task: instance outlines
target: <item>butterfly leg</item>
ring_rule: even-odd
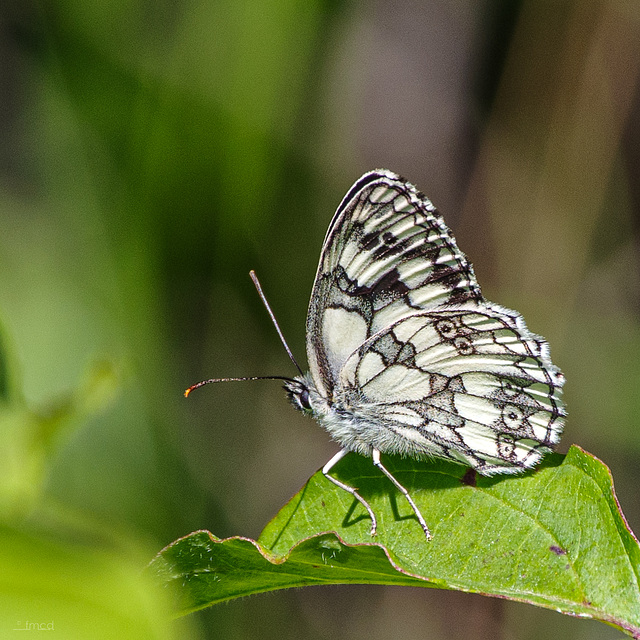
[[[375,536],[377,527],[377,519],[371,507],[365,499],[361,496],[359,494],[356,489],[339,481],[328,474],[331,468],[349,452],[347,449],[342,449],[325,464],[322,470],[323,475],[334,484],[351,494],[355,498],[365,507],[371,519],[372,523],[370,533],[371,536]]]
[[[373,449],[372,454],[373,464],[382,471],[404,496],[409,503],[415,514],[426,536],[427,540],[431,540],[432,536],[424,519],[420,511],[405,487],[401,485],[387,469],[382,465],[380,457],[380,451]]]

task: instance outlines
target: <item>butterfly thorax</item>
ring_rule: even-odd
[[[314,384],[311,374],[307,374],[285,383],[285,388],[294,407],[305,414],[315,418],[343,448],[370,457],[373,448],[385,453],[392,453],[422,457],[430,454],[422,447],[416,447],[414,443],[398,434],[391,424],[386,425],[362,397],[360,392],[354,388],[342,388],[334,391],[334,396],[331,400],[323,396]]]
[[[311,374],[308,373],[302,376],[298,376],[290,382],[285,382],[284,386],[294,407],[304,413],[316,419],[330,434],[336,440],[345,448],[370,456],[372,445],[370,441],[363,438],[364,434],[359,433],[357,420],[351,411],[345,411],[344,407],[336,405],[333,399],[328,399],[321,394],[314,383]]]

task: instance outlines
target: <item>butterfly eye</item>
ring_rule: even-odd
[[[309,392],[307,389],[303,389],[299,396],[299,402],[303,409],[307,410],[311,410],[311,406],[310,401]]]

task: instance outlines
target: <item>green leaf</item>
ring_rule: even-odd
[[[633,635],[640,636],[640,547],[619,509],[608,467],[575,445],[566,456],[549,455],[537,469],[519,477],[485,478],[462,466],[445,462],[423,463],[408,459],[386,458],[386,467],[407,487],[430,526],[434,539],[428,543],[409,505],[365,457],[350,455],[334,469],[337,478],[358,488],[379,518],[377,537],[370,537],[370,520],[363,507],[348,494],[335,487],[318,471],[264,530],[257,542],[240,537],[220,540],[206,531],[198,531],[169,545],[152,562],[149,569],[164,583],[178,584],[181,595],[176,609],[179,614],[252,593],[316,584],[359,583],[417,585],[481,593],[530,603],[573,615],[606,621]]]

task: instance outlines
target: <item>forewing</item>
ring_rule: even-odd
[[[336,212],[326,235],[311,298],[307,321],[307,353],[311,374],[320,393],[327,399],[331,399],[342,369],[348,358],[373,335],[409,315],[473,303],[482,299],[471,265],[457,247],[451,233],[430,201],[412,185],[391,172],[380,170],[368,173],[355,183]]]
[[[475,310],[446,310],[418,314],[402,319],[368,339],[346,362],[341,372],[340,395],[347,400],[355,416],[364,422],[375,421],[380,427],[377,442],[372,443],[378,450],[415,456],[432,455],[451,458],[468,464],[484,474],[515,472],[534,465],[561,437],[565,412],[560,396],[564,378],[550,360],[546,341],[530,332],[519,314],[490,303],[483,303]]]

